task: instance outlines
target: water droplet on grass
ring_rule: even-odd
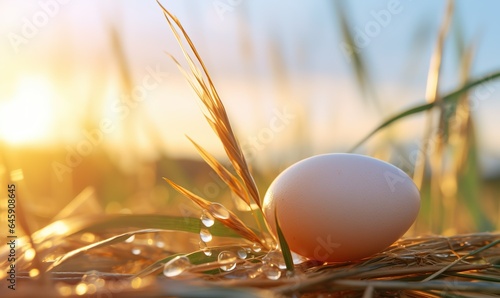
[[[136,255],[140,255],[141,251],[141,249],[137,248],[133,248],[132,250],[132,254]]]
[[[177,276],[181,274],[187,269],[191,266],[191,264],[188,258],[184,256],[177,256],[165,264],[163,272],[164,275],[168,277],[173,277]]]
[[[206,243],[202,241],[200,241],[199,244],[200,249],[206,256],[210,256],[212,255],[212,251],[208,248]]]
[[[246,259],[248,254],[247,253],[246,249],[242,248],[240,248],[239,250],[238,248],[237,254],[240,259]]]
[[[278,266],[280,270],[281,269],[286,269],[286,265],[281,251],[277,250],[271,250],[267,255],[263,257],[263,261],[266,263],[270,264],[274,264]]]
[[[293,263],[295,264],[299,264],[307,261],[307,258],[304,257],[293,252],[292,253]]]
[[[281,271],[277,265],[270,263],[271,264],[267,264],[263,265],[262,270],[268,279],[273,280],[278,280],[281,276]]]
[[[208,206],[208,210],[213,217],[221,219],[228,219],[230,216],[230,214],[228,210],[222,205],[218,203],[211,203],[209,207]]]
[[[212,235],[208,229],[204,228],[203,227],[200,231],[200,237],[203,242],[210,242],[212,239],[213,238]]]
[[[125,243],[132,243],[135,239],[135,235],[133,235],[131,236],[125,240]]]
[[[205,248],[202,250],[204,254],[208,257],[212,255],[212,251],[208,248]]]
[[[236,265],[237,257],[235,253],[231,251],[223,251],[219,253],[218,257],[218,261],[221,265],[220,268],[224,271],[231,271],[235,269]]]
[[[252,250],[255,252],[260,252],[262,250],[262,246],[258,243],[254,243],[252,247]]]
[[[202,223],[205,227],[210,227],[214,225],[215,221],[214,222],[214,217],[209,213],[205,210],[203,210],[202,212],[202,216],[201,214],[200,219]]]
[[[156,247],[161,248],[165,247],[165,242],[164,242],[162,237],[160,236],[162,235],[156,234],[154,238],[154,245],[155,243]]]

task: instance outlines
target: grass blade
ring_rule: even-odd
[[[475,224],[475,229],[482,231],[487,231],[494,230],[494,225],[482,209],[482,202],[480,202],[481,194],[481,186],[479,164],[479,156],[477,143],[474,131],[469,127],[462,146],[466,146],[465,151],[465,155],[463,168],[457,178],[458,192],[464,201],[465,205]]]
[[[142,230],[125,233],[88,245],[74,250],[67,253],[62,257],[56,260],[51,266],[47,268],[47,272],[51,271],[62,264],[70,259],[74,258],[91,250],[94,249],[122,242],[126,240],[130,237],[135,235],[160,232],[163,230],[153,229],[145,229],[147,230]]]
[[[225,151],[238,176],[242,179],[250,198],[262,209],[260,198],[256,184],[250,172],[249,167],[237,139],[234,134],[224,106],[207,70],[197,50],[189,36],[178,19],[174,16],[158,1],[157,2],[162,10],[167,21],[174,35],[180,46],[185,58],[191,72],[191,77],[185,70],[183,72],[193,89],[198,95],[206,110],[204,113],[207,121],[221,141]],[[185,41],[189,47],[183,46]],[[175,63],[180,66],[177,60],[174,59]],[[195,61],[199,64],[200,68],[196,66]],[[194,56],[195,60],[191,57],[190,53]]]
[[[381,130],[399,120],[418,113],[432,109],[436,106],[436,102],[432,102],[423,104],[410,108],[390,117],[379,125],[364,137],[349,150],[349,152],[353,152],[374,135]],[[496,72],[491,74],[475,80],[473,80],[454,91],[441,98],[444,104],[454,103],[458,100],[460,95],[479,85],[486,83],[492,80],[498,79],[500,76],[500,72]]]
[[[236,195],[240,198],[251,208],[251,204],[250,199],[245,191],[244,187],[238,179],[232,174],[209,153],[189,137],[188,138],[198,151],[200,155],[205,161],[230,188]]]
[[[278,218],[277,214],[277,210],[275,210],[275,221],[278,239],[280,244],[281,249],[285,264],[288,271],[294,273],[295,271],[293,260],[290,249],[284,235],[280,227]]]
[[[231,211],[227,210],[229,217],[225,218],[214,216],[214,218],[246,239],[254,243],[259,243],[266,247],[267,247],[265,240],[260,238],[249,228]],[[202,208],[206,210],[210,210],[210,208],[213,203],[209,201],[204,199],[172,181],[168,179],[164,178],[173,188],[191,200]]]
[[[343,5],[346,2],[339,1],[335,1],[335,8],[339,22],[340,28],[343,38],[345,41],[344,47],[345,55],[351,55],[348,58],[356,77],[357,82],[360,87],[364,99],[369,98],[373,98],[373,103],[377,110],[381,112],[381,108],[377,100],[375,89],[370,79],[368,68],[364,59],[354,40],[354,35],[349,25],[346,12]]]
[[[49,225],[38,231],[33,234],[33,241],[39,243],[59,237],[67,237],[79,233],[87,232],[98,233],[114,229],[134,228],[145,229],[149,228],[166,230],[179,231],[194,233],[199,233],[200,223],[199,218],[146,214],[148,215],[137,215],[119,214],[117,215],[106,215],[98,217],[93,216],[83,217],[74,217],[70,219],[60,220]],[[220,223],[216,222],[210,229],[211,233],[215,236],[234,237],[240,237],[240,236]]]
[[[432,178],[430,184],[431,209],[434,216],[431,216],[431,229],[438,232],[442,232],[444,224],[442,216],[444,208],[444,199],[440,187],[444,183],[443,154],[446,144],[446,140],[442,133],[433,134],[433,116],[430,111],[426,113],[426,117],[422,147],[422,152],[428,152],[430,140],[434,140],[435,148],[431,155],[423,154],[421,160],[415,164],[413,179],[418,189],[422,189],[425,171],[427,164],[426,160],[429,159],[430,170]],[[445,41],[449,31],[454,9],[454,1],[448,0],[444,14],[444,18],[440,26],[436,42],[435,48],[432,54],[428,73],[425,94],[426,101],[436,103],[438,110],[439,108],[438,130],[442,132],[445,128],[447,119],[444,106],[439,94],[439,87]]]

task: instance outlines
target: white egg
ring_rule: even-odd
[[[398,168],[386,162],[366,156],[354,154],[325,154],[311,157],[296,163],[285,170],[272,182],[264,198],[264,213],[275,233],[275,210],[278,217],[280,226],[291,250],[301,255],[315,260],[335,262],[340,261],[350,261],[368,257],[383,250],[404,235],[416,219],[420,206],[420,196],[418,188],[408,176]]]

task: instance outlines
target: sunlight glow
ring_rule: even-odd
[[[39,77],[27,77],[19,82],[15,94],[9,99],[0,102],[0,138],[8,143],[13,144],[40,143],[39,142],[46,141],[51,137],[50,133],[53,126],[54,116],[54,98],[55,92],[52,90],[51,85],[47,80]]]
[[[40,243],[50,237],[57,235],[65,235],[69,230],[70,232],[70,227],[67,226],[67,224],[61,221],[57,221],[53,223],[38,231],[34,233],[32,237],[35,243]]]

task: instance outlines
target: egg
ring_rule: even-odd
[[[400,169],[386,162],[367,156],[355,154],[325,154],[311,157],[298,162],[289,167],[276,177],[266,192],[263,203],[264,214],[272,230],[276,235],[275,218],[276,213],[283,234],[291,251],[311,259],[330,262],[352,261],[368,257],[383,250],[404,235],[416,219],[420,206],[420,193],[413,181]]]

